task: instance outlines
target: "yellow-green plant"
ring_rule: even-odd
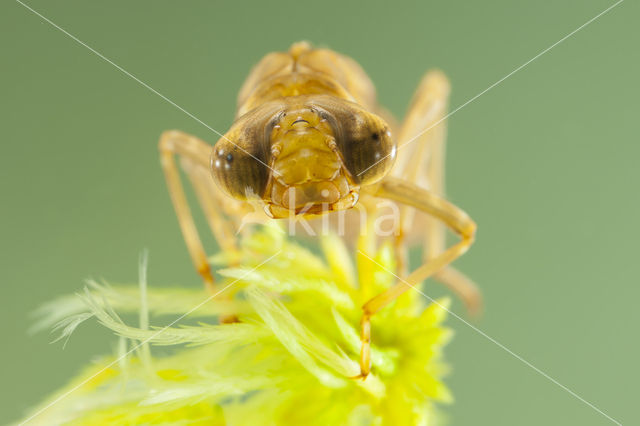
[[[264,227],[243,239],[238,252],[218,254],[211,259],[228,290],[212,298],[203,289],[147,287],[144,276],[139,286],[114,286],[90,282],[82,294],[55,299],[40,309],[37,328],[55,327],[65,340],[82,321],[93,318],[120,337],[119,351],[91,364],[59,391],[33,410],[35,424],[130,424],[325,425],[432,425],[438,418],[434,402],[450,402],[451,396],[441,379],[446,370],[440,354],[452,331],[441,326],[449,301],[445,299],[430,304],[416,292],[410,291],[373,319],[372,374],[364,381],[349,378],[358,375],[360,305],[371,295],[394,283],[395,257],[388,244],[353,261],[341,239],[333,235],[321,239],[322,257],[286,237],[278,227]],[[150,322],[164,325],[188,311],[186,318],[170,327],[147,326]],[[217,324],[220,315],[237,315],[239,323]],[[121,319],[132,312],[140,316],[135,327]]]

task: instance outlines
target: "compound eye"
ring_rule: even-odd
[[[266,157],[258,150],[251,151],[240,149],[240,145],[234,145],[230,142],[221,140],[214,148],[211,158],[211,167],[213,176],[219,187],[226,193],[234,198],[244,200],[253,196],[257,196],[261,197],[265,190],[269,176],[269,170],[266,165]]]
[[[387,123],[380,117],[367,111],[355,103],[342,100],[332,100],[321,98],[317,100],[318,106],[325,110],[324,116],[330,123],[335,133],[336,143],[346,168],[355,182],[362,185],[372,184],[381,179],[388,173],[395,160],[396,154],[396,146],[393,140]]]
[[[383,178],[389,170],[395,159],[396,147],[391,138],[391,134],[386,124],[375,117],[359,117],[343,126],[342,134],[338,141],[338,145],[343,157],[344,164],[355,181],[363,185],[371,184]]]
[[[270,136],[272,128],[281,108],[277,105],[269,104],[248,113],[238,119],[226,135],[219,140],[214,147],[211,157],[211,168],[213,177],[219,187],[227,194],[237,199],[244,200],[257,196],[263,198],[270,175]]]

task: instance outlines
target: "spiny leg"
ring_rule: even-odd
[[[181,163],[183,169],[189,178],[194,189],[201,207],[204,212],[211,231],[221,249],[226,252],[233,252],[237,251],[237,247],[232,224],[225,218],[221,207],[223,204],[222,195],[212,180],[208,169],[193,163],[188,157],[183,157]]]
[[[424,188],[437,195],[444,196],[444,176],[446,129],[446,115],[450,85],[445,75],[439,71],[429,71],[422,79],[403,125],[399,138],[400,145],[407,143],[405,147],[399,149],[399,156],[403,156],[402,169],[397,169],[395,175]],[[434,278],[454,292],[463,301],[470,315],[477,315],[481,310],[482,304],[481,295],[474,282],[459,271],[451,267],[447,267],[433,274]],[[445,250],[446,232],[445,227],[437,218],[429,216],[424,218],[423,235],[423,262],[429,262]],[[407,239],[408,234],[412,229],[414,211],[405,206],[401,210],[401,240],[396,242],[399,254],[406,253],[406,247],[402,242]]]
[[[371,329],[370,318],[409,289],[420,284],[424,280],[441,270],[467,251],[474,240],[476,226],[472,219],[463,211],[451,203],[435,194],[416,185],[393,177],[387,177],[375,190],[374,195],[378,197],[392,200],[412,207],[431,215],[442,222],[461,237],[460,241],[416,269],[405,278],[399,281],[386,291],[372,298],[363,305],[363,315],[361,321],[361,339],[362,343],[360,360],[361,374],[357,377],[365,379],[370,372],[370,351]]]
[[[438,271],[433,275],[436,280],[443,284],[456,294],[464,303],[469,314],[473,316],[478,316],[482,308],[482,301],[481,294],[474,282],[464,274],[451,266],[447,266]],[[439,196],[444,197],[444,187],[445,139],[444,121],[432,130],[436,130],[440,126],[444,127],[434,134],[438,138],[431,147],[426,173],[430,191]],[[425,218],[423,254],[423,262],[428,263],[444,252],[446,244],[446,230],[443,224],[435,217],[429,216]]]
[[[433,151],[443,147],[446,131],[443,119],[446,112],[450,88],[448,80],[442,72],[434,70],[426,73],[422,79],[417,89],[398,135],[398,158],[391,175],[428,189],[432,189],[428,174],[430,170]],[[408,269],[408,259],[407,240],[414,234],[413,227],[415,211],[407,206],[400,206],[400,229],[395,242],[400,274],[405,275]]]
[[[199,139],[179,131],[167,131],[162,134],[159,144],[159,148],[161,155],[161,161],[171,199],[174,206],[180,227],[191,258],[196,269],[203,279],[206,286],[210,291],[214,291],[214,278],[188,204],[174,156],[179,155],[190,160],[194,164],[207,168],[212,147]]]

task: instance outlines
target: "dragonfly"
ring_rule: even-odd
[[[446,133],[446,116],[450,86],[447,77],[439,70],[428,71],[421,80],[403,122],[399,125],[391,114],[378,104],[375,87],[363,69],[354,59],[326,48],[317,48],[306,42],[297,42],[285,52],[270,52],[252,69],[239,92],[235,118],[230,128],[213,146],[197,137],[175,130],[163,132],[159,144],[161,163],[181,230],[192,261],[208,288],[215,289],[214,278],[185,194],[176,157],[193,188],[213,234],[222,250],[235,250],[238,221],[258,203],[266,220],[334,215],[357,207],[375,217],[379,212],[373,200],[388,200],[398,206],[398,224],[393,239],[398,250],[403,277],[381,294],[373,296],[362,305],[360,371],[358,378],[365,379],[370,373],[371,318],[405,292],[430,277],[437,279],[459,296],[471,312],[477,312],[481,305],[481,296],[474,282],[449,264],[468,251],[475,239],[476,223],[463,211],[444,197],[444,157]],[[409,273],[406,248],[409,241],[418,241],[423,248],[422,264]],[[446,247],[446,228],[458,235],[458,242]]]

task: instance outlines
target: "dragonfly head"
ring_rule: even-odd
[[[266,213],[273,218],[285,218],[294,215],[312,215],[351,208],[357,203],[361,186],[372,184],[384,177],[394,162],[396,148],[387,125],[381,118],[364,110],[354,103],[326,96],[304,97],[294,104],[282,105],[278,108],[270,109],[265,105],[262,119],[242,117],[235,122],[234,128],[241,124],[244,128],[231,130],[214,148],[211,164],[214,178],[223,190],[236,198],[246,199],[248,193],[256,195],[263,201]]]

